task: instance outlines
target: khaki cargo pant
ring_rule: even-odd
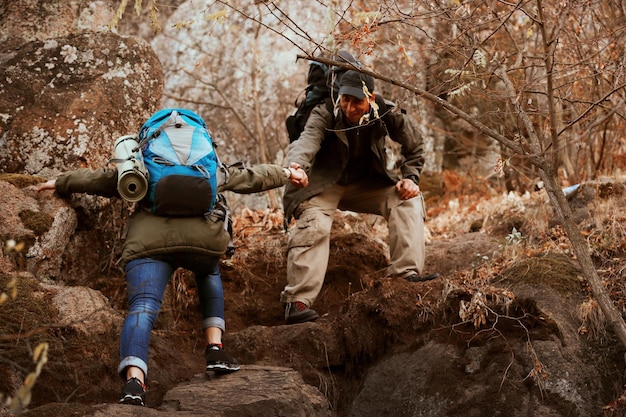
[[[287,269],[287,284],[281,294],[281,303],[300,301],[311,307],[322,288],[328,264],[330,235],[334,213],[337,209],[381,215],[386,219],[389,231],[389,247],[391,263],[386,275],[403,277],[422,272],[425,259],[425,244],[424,231],[425,209],[422,195],[408,200],[401,200],[394,186],[374,186],[370,180],[344,186],[336,185],[301,204],[296,212],[296,225],[290,232],[288,246]]]

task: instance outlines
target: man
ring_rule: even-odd
[[[425,255],[424,226],[425,210],[418,183],[424,162],[423,140],[402,112],[391,112],[382,99],[376,100],[373,77],[354,71],[347,71],[340,81],[338,105],[333,115],[324,103],[313,110],[299,139],[291,143],[287,159],[293,169],[303,168],[309,175],[309,186],[298,188],[288,185],[283,200],[286,220],[294,216],[297,220],[295,227],[291,232],[288,245],[287,284],[281,294],[281,302],[285,303],[285,318],[288,324],[314,321],[320,316],[311,308],[322,287],[328,263],[330,234],[334,212],[338,209],[382,215],[387,221],[389,229],[389,243],[391,263],[387,271],[387,276],[403,278],[413,282],[438,278],[438,274],[422,275]],[[386,135],[401,145],[402,161],[399,173],[390,170],[385,149]]]

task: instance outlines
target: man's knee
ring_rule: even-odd
[[[399,200],[397,204],[396,209],[407,211],[412,213],[416,213],[419,218],[425,219],[425,209],[423,197],[421,195],[407,200]]]
[[[313,212],[304,212],[300,217],[291,233],[289,243],[289,248],[293,247],[312,246],[329,237],[332,225],[332,217],[325,213],[318,211]]]

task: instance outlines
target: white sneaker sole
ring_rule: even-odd
[[[235,372],[241,369],[238,365],[234,365],[222,363],[213,363],[215,364],[210,364],[206,366],[206,372],[227,373]]]

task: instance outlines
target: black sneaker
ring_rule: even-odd
[[[442,276],[438,273],[434,273],[430,274],[424,275],[413,274],[403,278],[410,282],[421,282],[433,280],[438,278]]]
[[[219,374],[231,373],[239,370],[240,368],[237,360],[231,356],[218,345],[210,345],[205,349],[206,363],[206,373],[212,371]]]
[[[296,301],[297,302],[288,303],[286,304],[285,313],[285,318],[288,324],[301,323],[312,321],[314,321],[319,318],[318,314],[315,310],[311,309],[302,302]]]
[[[144,384],[136,377],[132,377],[131,379],[127,380],[123,388],[119,402],[121,404],[137,405],[141,406],[145,406],[145,394],[146,388]]]

